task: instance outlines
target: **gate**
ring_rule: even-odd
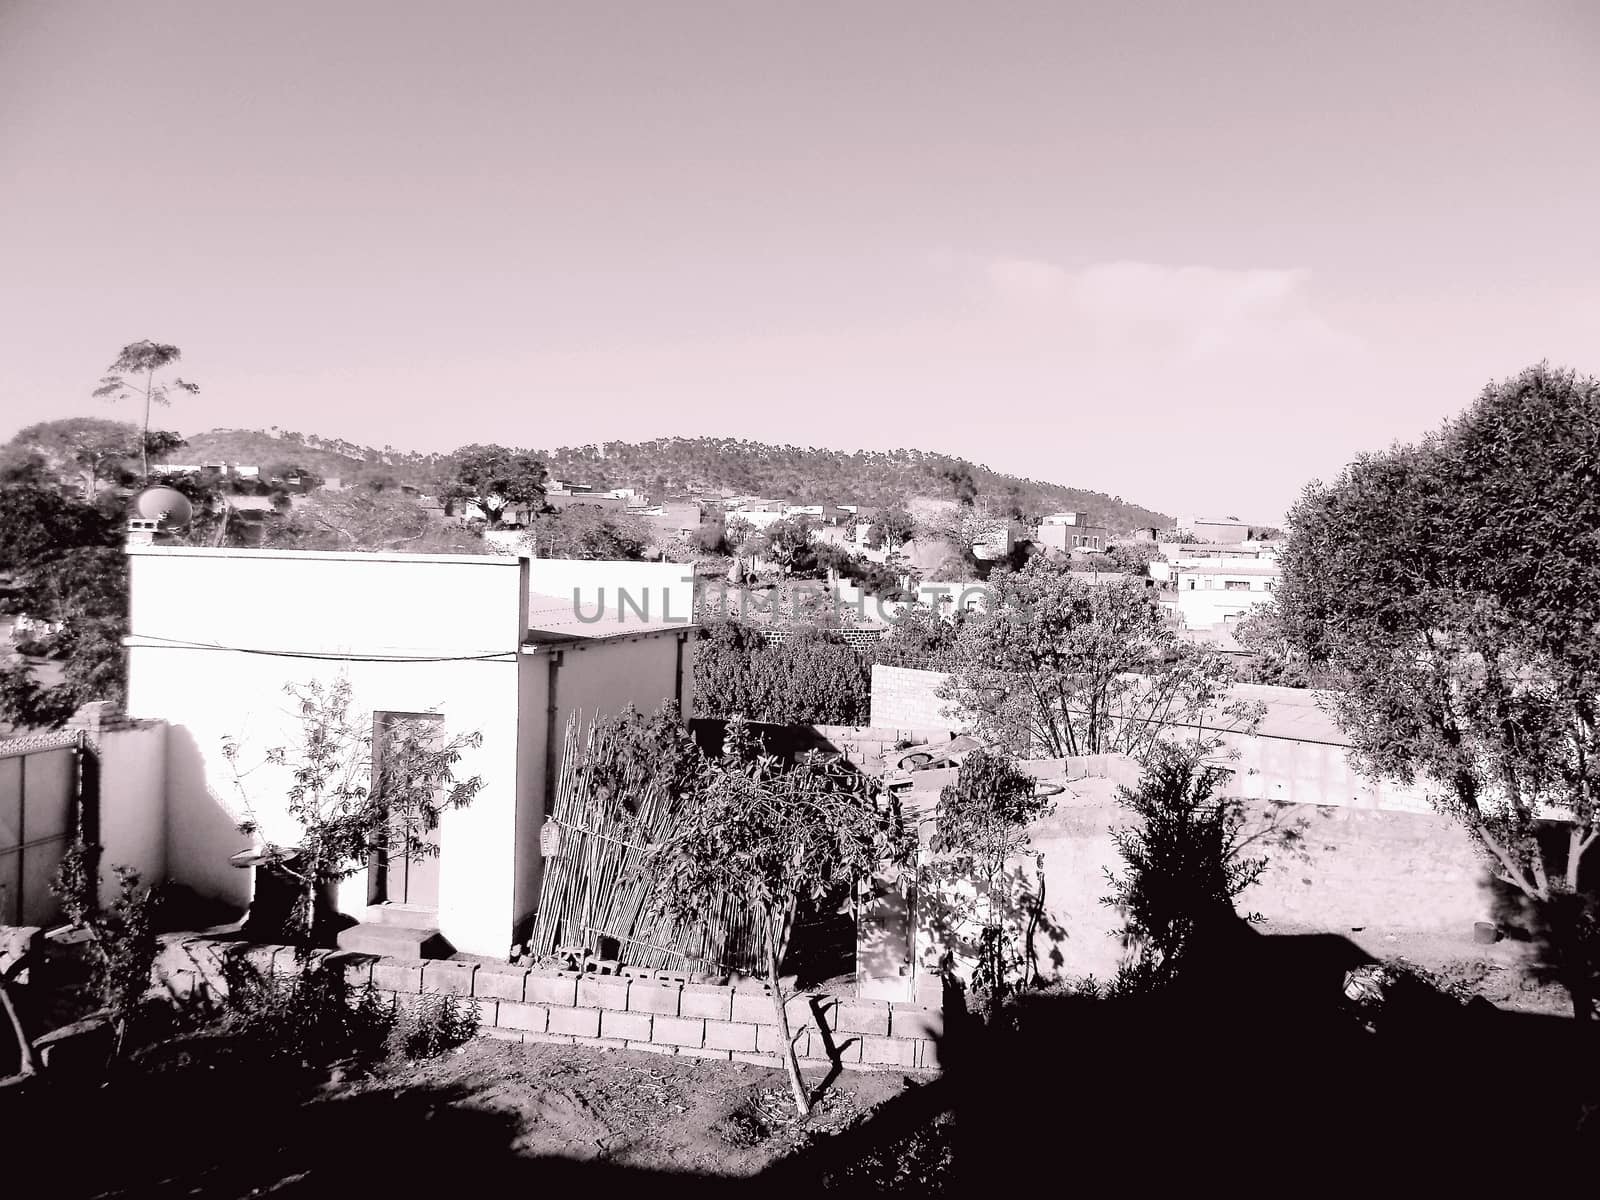
[[[58,921],[61,907],[48,889],[64,853],[76,834],[84,788],[86,737],[80,730],[0,741],[0,924],[48,926]]]

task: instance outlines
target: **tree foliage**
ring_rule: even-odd
[[[992,576],[985,609],[969,615],[961,628],[952,674],[940,691],[980,738],[1018,754],[1056,757],[1119,752],[1143,759],[1172,726],[1200,726],[1215,709],[1233,726],[1247,728],[1260,718],[1258,710],[1228,698],[1233,668],[1221,657],[1182,641],[1164,621],[1146,589],[1132,581],[1090,584],[1074,578],[1067,566],[1038,556],[1019,571],[1001,571]]]
[[[695,684],[701,715],[714,718],[741,715],[753,721],[786,724],[865,725],[870,708],[870,662],[847,643],[820,630],[795,630],[783,641],[769,641],[751,624],[734,620],[709,621],[695,654]]]
[[[1424,781],[1437,808],[1460,821],[1489,857],[1496,875],[1536,905],[1566,913],[1568,982],[1579,1017],[1590,1015],[1592,965],[1582,964],[1574,948],[1596,924],[1592,906],[1578,895],[1580,862],[1600,835],[1600,637],[1600,384],[1543,364],[1485,390],[1462,415],[1419,443],[1361,457],[1330,486],[1312,485],[1290,515],[1291,537],[1281,559],[1285,577],[1276,594],[1286,637],[1312,661],[1336,672],[1342,684],[1331,709],[1369,771],[1405,782]],[[1548,856],[1540,842],[1547,817],[1565,821],[1565,846]]]
[[[72,417],[33,424],[19,431],[10,444],[23,452],[34,451],[56,474],[75,476],[81,484],[84,502],[92,501],[102,478],[116,480],[119,466],[139,454],[139,429],[130,423],[92,417]]]
[[[731,894],[763,915],[768,973],[776,1020],[785,1043],[785,1058],[796,1108],[804,1116],[811,1103],[799,1073],[779,970],[800,901],[819,900],[843,886],[855,886],[891,864],[904,863],[915,844],[891,795],[879,795],[874,781],[835,762],[808,756],[789,766],[762,752],[749,728],[738,718],[728,724],[722,760],[710,764],[696,804],[689,806],[674,836],[652,849],[651,865],[663,909],[687,921],[699,920],[716,899]]]
[[[1119,789],[1119,798],[1139,822],[1111,832],[1125,865],[1122,874],[1105,871],[1112,891],[1101,901],[1124,917],[1124,944],[1135,952],[1114,981],[1113,992],[1130,993],[1165,987],[1177,980],[1207,936],[1237,917],[1232,903],[1266,870],[1266,858],[1247,856],[1243,809],[1237,800],[1215,795],[1224,772],[1200,764],[1191,750],[1163,745],[1147,759],[1137,787]]]
[[[869,549],[886,548],[893,551],[916,537],[916,521],[903,507],[894,507],[882,510],[869,526],[866,544]]]
[[[150,412],[152,404],[169,406],[173,392],[199,393],[199,386],[174,375],[169,379],[156,377],[181,359],[181,351],[177,346],[144,340],[124,346],[92,394],[96,397],[114,402],[130,399],[143,400],[143,423],[136,447],[141,459],[141,478],[149,479]]]
[[[499,528],[509,514],[521,509],[538,511],[544,505],[546,474],[545,465],[528,452],[490,444],[472,444],[459,448],[447,463],[441,480],[440,498],[451,503],[464,502],[474,504],[482,511],[490,528]]]
[[[641,561],[649,555],[655,542],[655,531],[639,517],[625,512],[608,511],[592,505],[574,504],[555,512],[539,513],[527,525],[527,538],[538,557],[595,560],[618,560]]]
[[[421,553],[483,553],[483,538],[470,528],[433,517],[410,496],[402,492],[355,488],[337,492],[318,491],[267,525],[263,544],[279,548],[327,550],[350,550]]]

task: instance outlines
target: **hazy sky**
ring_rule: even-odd
[[[315,3],[0,1],[0,437],[28,421],[101,410],[88,394],[119,346],[144,337],[177,343],[202,394],[162,416],[170,427],[279,426],[422,450],[484,439],[538,447],[675,434],[718,434],[841,448],[911,446],[957,453],[999,469],[1104,490],[1169,511],[1275,520],[1309,477],[1332,475],[1355,452],[1413,436],[1464,406],[1484,383],[1545,357],[1600,374],[1600,6],[1585,0],[1189,4],[696,0]]]

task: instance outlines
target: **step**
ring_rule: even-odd
[[[337,944],[340,949],[368,954],[416,959],[438,959],[450,957],[455,951],[437,929],[417,929],[390,924],[360,923],[340,931],[337,936]]]
[[[397,903],[382,903],[367,906],[362,919],[365,923],[421,930],[438,930],[438,907],[427,907]]]

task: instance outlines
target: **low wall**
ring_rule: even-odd
[[[960,727],[959,720],[944,713],[947,703],[934,694],[949,676],[940,672],[875,664],[871,668],[870,722],[873,727],[930,730],[954,730]]]
[[[405,1003],[414,995],[447,994],[471,998],[478,1007],[481,1035],[505,1040],[585,1045],[781,1066],[781,1039],[770,994],[761,984],[709,985],[686,982],[682,975],[640,971],[615,976],[552,972],[493,962],[380,958],[344,952],[320,952],[313,958],[342,964],[352,987],[374,986],[384,998]],[[941,1009],[817,993],[795,993],[785,1004],[801,1062],[835,1064],[847,1069],[938,1070],[943,1021]],[[155,966],[154,981],[173,995],[189,995],[197,988],[224,991],[223,963],[240,954],[263,973],[290,974],[298,969],[293,948],[187,936],[168,936]]]

